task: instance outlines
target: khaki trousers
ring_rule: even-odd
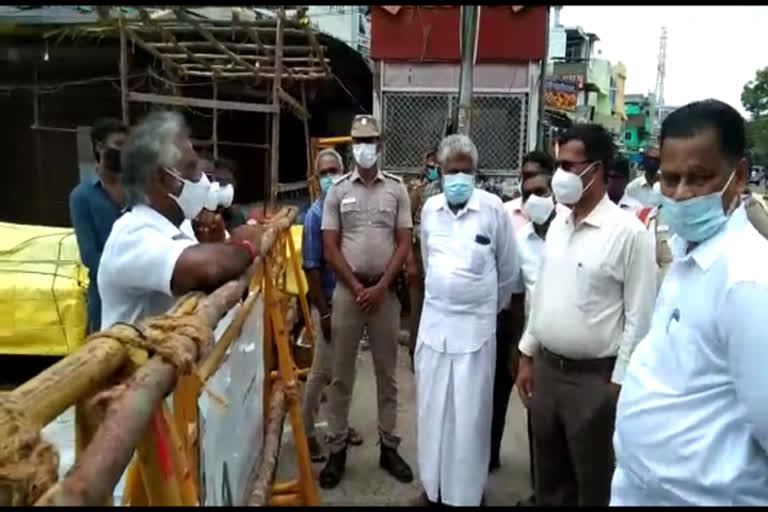
[[[312,365],[306,383],[302,405],[302,414],[306,435],[311,438],[315,436],[315,418],[323,389],[331,383],[333,364],[333,344],[323,336],[320,312],[313,306],[311,312],[312,330],[315,340]]]
[[[367,324],[371,353],[374,365],[377,386],[378,428],[382,444],[396,449],[400,440],[395,434],[397,406],[397,387],[395,377],[400,311],[401,307],[394,291],[390,291],[374,313],[364,313],[356,303],[352,293],[340,283],[335,289],[332,300],[332,313],[331,324],[333,344],[333,379],[329,389],[329,448],[332,453],[338,453],[346,447],[349,413],[356,373],[356,362],[360,339]]]

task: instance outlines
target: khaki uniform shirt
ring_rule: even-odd
[[[413,220],[413,226],[414,242],[417,243],[420,235],[419,228],[421,220],[421,212],[424,205],[428,199],[442,192],[439,180],[431,182],[424,180],[418,180],[412,187],[409,192],[411,204]]]
[[[412,229],[412,222],[410,201],[405,187],[399,177],[380,171],[371,184],[366,184],[356,170],[339,178],[328,192],[323,209],[322,230],[335,230],[341,232],[341,253],[355,274],[368,278],[375,278],[383,274],[395,251],[395,230],[400,229]]]

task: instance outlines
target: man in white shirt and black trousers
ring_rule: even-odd
[[[516,383],[523,402],[530,409],[533,433],[536,505],[604,506],[609,503],[614,460],[612,441],[616,403],[626,367],[635,345],[647,333],[656,293],[654,249],[649,235],[637,218],[611,202],[606,193],[606,171],[611,168],[615,154],[611,135],[598,124],[572,126],[561,138],[552,187],[557,201],[572,208],[571,214],[555,216],[547,233],[544,259],[533,294],[528,325],[519,346],[522,355]]]
[[[768,310],[768,241],[750,224],[741,196],[748,177],[746,123],[735,109],[721,101],[709,100],[689,104],[671,113],[662,124],[660,185],[664,220],[675,235],[668,241],[673,258],[661,286],[649,332],[637,348],[628,367],[618,406],[614,441],[617,463],[612,485],[611,505],[646,506],[768,506],[768,394],[765,389],[768,364],[768,335],[765,321]]]

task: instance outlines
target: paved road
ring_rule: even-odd
[[[401,484],[378,467],[375,381],[370,352],[361,352],[358,361],[358,374],[351,414],[351,424],[361,432],[365,443],[359,447],[351,447],[348,453],[346,475],[341,484],[335,489],[328,491],[319,488],[322,505],[341,506],[361,506],[408,505],[420,492],[416,459],[416,424],[414,379],[407,366],[408,358],[407,351],[401,347],[398,364],[399,408],[398,424],[403,441],[400,450],[401,454],[412,466],[418,478],[410,485]],[[524,410],[514,390],[508,413],[507,425],[502,448],[502,468],[489,478],[487,497],[488,505],[513,505],[530,492],[528,469],[528,452]],[[290,429],[286,426],[277,479],[283,481],[295,478],[297,474],[295,456]],[[317,474],[322,468],[322,464],[315,464],[314,469]],[[318,421],[323,422],[324,418],[322,410]]]

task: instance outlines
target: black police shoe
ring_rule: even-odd
[[[345,471],[346,459],[346,447],[338,453],[330,453],[328,457],[328,462],[319,475],[319,483],[322,488],[327,489],[335,488],[341,481]]]
[[[413,474],[410,467],[402,458],[398,453],[396,449],[381,445],[380,462],[380,467],[388,472],[399,481],[403,483],[409,483],[413,481]]]

